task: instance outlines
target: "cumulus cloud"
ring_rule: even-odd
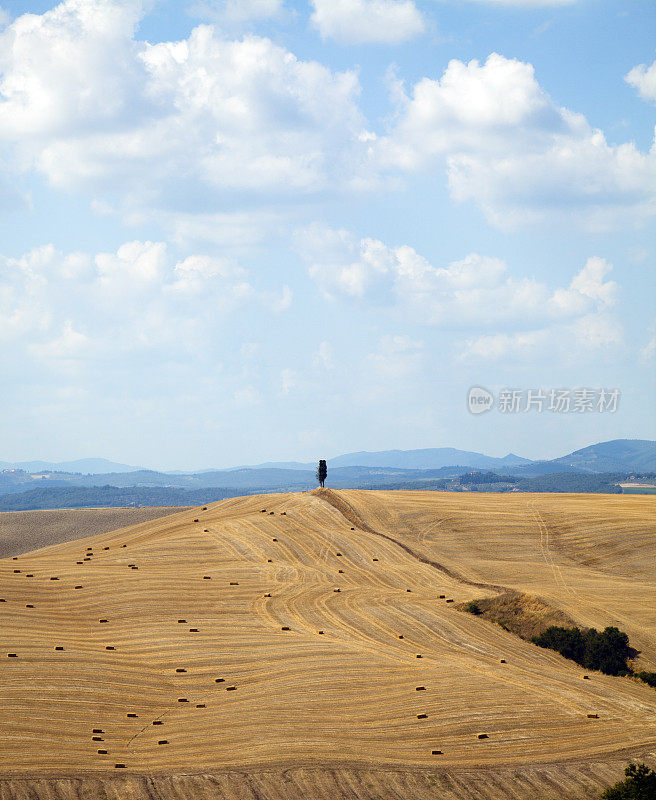
[[[425,22],[413,0],[313,0],[314,11],[311,17],[311,22],[323,38],[331,38],[343,44],[357,44],[371,42],[394,44],[414,38],[425,30]]]
[[[644,98],[656,101],[656,61],[649,66],[642,64],[633,68],[625,77],[627,83],[637,89],[640,95]]]
[[[329,185],[350,185],[356,177],[363,122],[357,106],[358,80],[353,72],[336,73],[315,62],[303,61],[265,38],[250,36],[233,42],[208,25],[197,26],[186,40],[151,45],[133,36],[145,6],[135,0],[67,0],[42,15],[22,15],[0,34],[0,139],[12,147],[13,165],[40,170],[55,187],[86,189],[98,198],[114,191],[131,197],[138,207],[165,206],[174,211],[188,210],[190,199],[202,192],[205,207],[224,204],[232,192],[278,193],[314,192]]]
[[[0,341],[14,353],[22,351],[45,360],[72,358],[94,361],[115,361],[127,355],[165,353],[171,357],[195,355],[207,349],[231,311],[250,305],[270,310],[279,297],[257,289],[240,266],[228,259],[193,254],[181,259],[174,258],[165,243],[132,241],[124,244],[116,252],[91,255],[83,253],[62,253],[51,245],[37,248],[18,258],[0,257]]]
[[[599,257],[590,258],[568,286],[551,289],[544,283],[528,278],[516,278],[510,275],[507,264],[500,259],[473,253],[444,267],[436,267],[409,246],[389,247],[379,240],[366,238],[358,240],[346,231],[315,224],[296,233],[296,246],[308,265],[308,272],[326,298],[380,305],[404,314],[415,322],[449,328],[525,322],[535,327],[546,321],[571,318],[609,309],[617,302],[618,285],[605,279],[613,266]]]
[[[532,65],[492,53],[485,63],[451,61],[440,79],[422,78],[408,94],[397,80],[392,87],[397,101],[397,114],[389,133],[370,144],[370,152],[386,166],[413,172],[445,164],[452,196],[459,201],[474,200],[492,223],[504,228],[534,220],[558,209],[584,213],[592,224],[605,225],[624,210],[634,221],[656,213],[656,147],[644,154],[631,143],[610,146],[601,131],[592,128],[583,116],[557,106],[539,86]]]

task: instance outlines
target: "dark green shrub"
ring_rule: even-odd
[[[477,603],[472,601],[466,605],[464,610],[469,613],[476,615],[480,615],[483,613]]]
[[[606,674],[615,675],[626,675],[632,672],[626,661],[632,653],[627,634],[614,627],[609,626],[601,633],[592,628],[584,632],[577,627],[571,628],[552,626],[539,636],[533,638],[532,641],[539,646],[555,650],[565,657],[572,660],[588,669],[598,670]]]
[[[602,800],[656,800],[656,773],[648,768],[645,764],[631,764],[625,770],[625,779],[614,786],[606,789],[601,796]]]
[[[652,687],[656,688],[656,672],[641,671],[636,673],[635,672],[635,676]]]

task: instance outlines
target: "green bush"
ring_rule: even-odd
[[[627,663],[631,650],[627,634],[614,627],[609,626],[601,633],[592,628],[584,632],[577,627],[567,628],[552,626],[539,636],[533,637],[532,641],[539,646],[555,650],[565,657],[588,669],[598,670],[606,674],[615,675],[626,675],[632,672]]]
[[[469,613],[476,615],[480,615],[483,613],[481,609],[477,603],[472,601],[466,605],[464,610]]]
[[[631,764],[625,770],[626,779],[607,789],[601,796],[602,800],[656,800],[656,773],[648,768],[645,764]]]

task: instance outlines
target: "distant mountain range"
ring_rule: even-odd
[[[13,469],[21,469],[28,473],[49,472],[55,471],[69,473],[95,474],[132,472],[141,469],[139,467],[122,464],[102,458],[89,458],[63,462],[32,461],[24,462],[0,462],[0,470]]]
[[[426,482],[462,475],[472,470],[481,470],[527,478],[557,473],[605,473],[656,472],[656,442],[645,440],[614,440],[593,445],[549,461],[533,461],[511,454],[499,459],[479,453],[448,448],[436,448],[402,451],[359,452],[342,455],[328,461],[328,484],[334,488],[379,487],[412,483],[414,487]],[[276,462],[249,467],[191,472],[161,472],[141,469],[101,459],[83,459],[75,461],[58,463],[38,461],[13,464],[0,462],[0,495],[42,488],[69,487],[158,487],[194,490],[213,488],[229,489],[246,493],[254,491],[297,491],[315,487],[315,463],[289,462]]]

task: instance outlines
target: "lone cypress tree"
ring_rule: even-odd
[[[322,488],[324,487],[325,480],[327,476],[327,468],[325,460],[320,460],[319,463],[316,474],[316,477],[319,483]]]

